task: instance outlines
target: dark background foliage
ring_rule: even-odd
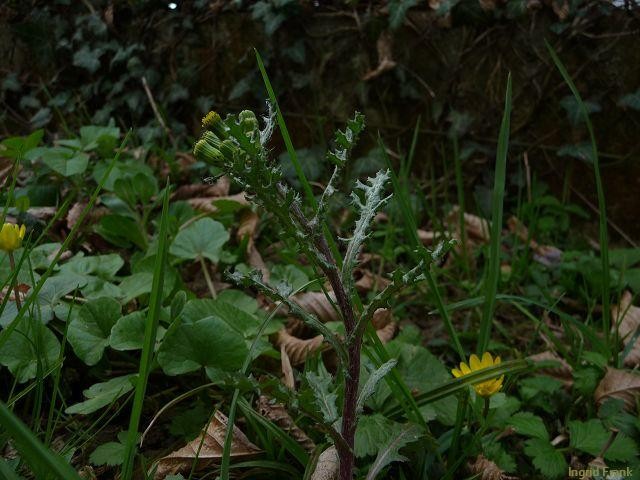
[[[560,196],[586,206],[596,203],[587,149],[587,132],[578,115],[576,105],[543,46],[545,38],[557,49],[592,112],[602,160],[611,220],[633,239],[640,239],[640,222],[631,222],[640,181],[638,158],[640,150],[640,10],[635,2],[608,3],[577,0],[532,0],[332,1],[267,0],[255,1],[178,1],[60,0],[56,1],[8,1],[0,7],[1,100],[0,127],[3,136],[21,134],[43,127],[50,136],[70,134],[83,124],[115,124],[126,130],[134,126],[139,144],[185,151],[199,130],[199,118],[211,108],[224,112],[247,108],[264,109],[266,94],[255,62],[254,47],[262,54],[296,143],[312,177],[322,176],[321,153],[332,131],[359,109],[366,115],[369,137],[360,148],[360,174],[377,169],[381,161],[375,150],[378,131],[395,153],[407,152],[417,120],[421,133],[414,167],[416,179],[426,186],[429,178],[448,185],[452,179],[452,137],[458,137],[467,187],[474,195],[479,210],[486,210],[490,188],[495,146],[508,71],[513,72],[514,94],[510,161],[511,188],[522,187],[526,164]],[[153,110],[150,95],[168,128],[163,128]],[[284,149],[275,143],[276,154]]]

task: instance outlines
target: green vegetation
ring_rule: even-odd
[[[569,179],[559,190],[541,180],[511,138],[523,103],[517,75],[501,77],[502,120],[491,125],[496,148],[481,147],[467,136],[465,114],[453,115],[447,137],[425,135],[419,119],[406,146],[368,126],[366,116],[356,111],[328,139],[309,148],[297,148],[269,63],[256,51],[255,78],[261,78],[266,105],[260,109],[225,108],[205,115],[195,139],[166,128],[166,141],[142,128],[125,131],[112,120],[75,128],[67,122],[58,136],[42,129],[0,141],[1,188],[0,245],[0,477],[11,479],[313,479],[562,479],[572,470],[607,467],[640,475],[640,311],[635,297],[640,291],[640,249],[610,235],[597,129],[589,116],[598,109],[585,100],[560,54],[547,42],[546,58],[563,93],[568,126],[591,140],[579,156],[596,181],[596,215],[571,202]],[[297,10],[299,3],[259,1],[251,10],[270,36]],[[418,2],[389,2],[386,28],[397,29]],[[421,162],[419,142],[427,137],[441,146],[439,164]],[[480,151],[485,177],[472,183],[466,176]],[[99,71],[88,51],[72,57],[84,69]],[[96,37],[107,43],[102,27],[80,20],[79,37],[90,24]]]

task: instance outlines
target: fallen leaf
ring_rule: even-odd
[[[640,375],[631,372],[626,370],[607,368],[605,375],[594,392],[594,397],[597,404],[600,405],[607,399],[612,398],[623,400],[627,410],[632,411],[635,407],[637,398],[640,394]]]
[[[250,204],[243,191],[240,193],[228,196],[223,196],[197,197],[188,199],[187,201],[194,209],[209,213],[214,213],[219,210],[215,203],[218,202],[234,202],[246,207]]]
[[[315,444],[302,429],[297,426],[283,405],[274,401],[263,395],[261,395],[258,400],[257,405],[259,413],[270,420],[285,431],[307,451],[311,451],[315,448]]]
[[[284,348],[292,364],[297,365],[305,362],[308,357],[319,351],[323,348],[324,337],[321,334],[309,339],[302,339],[289,334],[286,329],[282,329],[277,333],[276,345],[280,347],[281,349]]]
[[[341,319],[340,315],[323,291],[318,292],[306,292],[295,295],[293,299],[300,307],[306,311],[315,315],[323,323],[334,321],[338,321]],[[336,299],[335,294],[330,290],[328,294],[332,302],[335,303]]]
[[[197,438],[181,448],[164,457],[157,462],[157,468],[154,476],[156,480],[164,479],[168,474],[189,473],[196,458],[196,471],[200,472],[215,464],[219,463],[222,457],[225,438],[228,423],[228,419],[221,411],[216,411],[213,418],[207,427]],[[262,451],[255,445],[234,425],[230,456],[232,460],[245,459],[253,457]]]
[[[284,344],[280,344],[281,362],[281,367],[283,375],[283,382],[285,386],[292,390],[295,390],[295,381],[292,366]]]
[[[335,446],[331,446],[322,452],[319,457],[315,469],[310,478],[310,480],[333,480],[337,479],[339,466],[339,458]]]
[[[384,31],[379,35],[377,42],[378,65],[375,69],[368,72],[363,76],[363,81],[369,81],[396,67],[397,63],[393,60],[392,51],[392,42],[393,38],[389,31]]]
[[[487,243],[490,239],[490,222],[475,215],[464,212],[464,226],[468,241],[474,243]],[[460,207],[456,204],[446,217],[445,222],[449,229],[456,233],[458,239],[460,239],[459,218]]]
[[[374,290],[379,291],[383,289],[391,283],[390,280],[372,272],[368,269],[360,269],[355,270],[355,275],[360,277],[353,283],[360,292],[368,292]]]
[[[562,250],[550,245],[540,245],[532,238],[530,238],[528,229],[517,217],[513,216],[508,219],[507,223],[509,230],[523,242],[528,243],[529,247],[533,252],[533,259],[539,263],[549,267],[557,266],[560,263],[562,255]]]
[[[223,197],[228,196],[230,187],[230,179],[226,176],[222,176],[216,180],[213,184],[203,183],[182,185],[175,190],[170,198],[173,200],[183,200],[196,197]]]
[[[255,212],[249,209],[248,209],[242,214],[236,234],[236,238],[240,242],[246,237],[248,238],[246,250],[247,254],[247,260],[250,266],[258,270],[262,273],[263,279],[268,284],[270,277],[270,273],[262,257],[255,244],[255,240],[257,229],[259,222],[259,215]]]
[[[471,474],[477,476],[475,478],[482,480],[515,480],[517,477],[506,475],[504,471],[495,463],[485,457],[481,453],[473,462],[468,464],[468,467]]]
[[[632,305],[631,302],[633,297],[630,291],[625,291],[620,300],[620,304],[611,307],[611,316],[614,321],[614,327],[618,324],[618,333],[626,348],[640,326],[640,308]],[[640,364],[640,336],[635,341],[624,361],[624,365],[632,368]]]
[[[72,229],[78,221],[83,211],[87,206],[87,202],[83,201],[80,201],[75,203],[69,210],[66,217],[67,228]],[[109,209],[105,207],[94,207],[87,215],[84,220],[86,224],[92,224],[96,222],[101,218],[109,213]]]
[[[547,375],[563,382],[567,388],[573,385],[573,369],[568,363],[554,352],[550,351],[545,351],[528,357],[528,359],[537,362],[555,362],[558,366],[552,366],[538,370],[538,372]]]
[[[372,323],[376,331],[377,336],[383,344],[385,344],[392,340],[397,330],[397,324],[393,318],[392,311],[389,309],[380,308],[373,314]]]

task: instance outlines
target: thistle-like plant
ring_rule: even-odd
[[[401,289],[422,279],[423,263],[408,272],[394,272],[392,282],[366,306],[362,307],[354,286],[353,275],[361,249],[369,234],[369,228],[376,213],[391,198],[384,193],[390,172],[383,170],[364,182],[358,181],[351,196],[357,215],[352,236],[345,240],[344,260],[336,249],[329,247],[334,242],[327,235],[327,216],[329,199],[335,192],[336,185],[364,126],[364,117],[357,112],[344,130],[336,132],[333,149],[326,156],[336,167],[314,210],[304,206],[301,195],[288,185],[279,166],[270,159],[267,144],[273,131],[275,115],[270,106],[262,130],[255,113],[245,110],[236,115],[230,115],[224,120],[214,111],[203,118],[203,126],[206,130],[194,147],[194,153],[198,159],[220,168],[245,191],[249,198],[276,218],[286,237],[295,241],[306,258],[314,263],[330,283],[345,328],[346,338],[340,339],[311,314],[306,312],[290,299],[291,289],[284,286],[274,288],[264,283],[258,271],[249,275],[231,274],[233,280],[244,285],[251,285],[272,299],[286,304],[292,313],[320,332],[338,354],[339,362],[337,381],[342,400],[339,418],[327,417],[325,426],[337,447],[340,464],[340,479],[352,479],[354,462],[353,446],[358,415],[367,397],[373,393],[376,385],[394,366],[393,360],[381,365],[364,386],[359,390],[360,356],[364,333],[377,309],[386,306],[391,297]]]

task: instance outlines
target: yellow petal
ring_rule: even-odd
[[[463,373],[465,375],[470,374],[472,370],[469,367],[466,363],[462,362],[460,364],[460,369]]]
[[[26,226],[24,224],[20,227],[19,234],[19,238],[22,239],[24,238],[26,231]]]
[[[497,365],[501,363],[501,359],[500,356],[497,356],[494,361],[494,365]]]
[[[459,369],[455,368],[451,370],[451,371],[454,376],[454,377],[458,378],[464,375]]]
[[[483,368],[487,368],[493,366],[493,359],[490,353],[485,351],[482,357],[481,366]]]
[[[469,361],[470,365],[472,371],[475,371],[481,369],[482,367],[480,360],[475,354],[472,354]]]

